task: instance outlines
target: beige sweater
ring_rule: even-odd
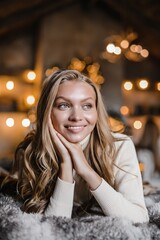
[[[65,182],[58,178],[53,195],[50,199],[50,203],[48,207],[45,212],[46,215],[50,215],[61,216],[70,218],[72,213],[73,203],[80,204],[84,202],[88,199],[89,194],[92,194],[99,204],[103,211],[105,215],[112,216],[124,217],[129,219],[134,222],[146,222],[149,220],[147,211],[144,200],[142,182],[141,175],[137,158],[134,145],[132,141],[128,136],[125,141],[119,141],[115,142],[117,153],[115,161],[114,172],[115,181],[113,189],[103,178],[101,184],[96,190],[92,191],[89,190],[87,185],[80,177],[75,174],[74,179],[76,180],[73,184]],[[120,138],[125,135],[119,134],[115,134],[116,137]]]

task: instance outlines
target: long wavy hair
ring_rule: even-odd
[[[14,170],[14,176],[17,172],[17,192],[23,200],[23,210],[27,212],[43,212],[47,206],[50,198],[53,193],[56,181],[59,174],[59,157],[54,147],[49,130],[48,121],[58,91],[59,85],[63,83],[63,81],[69,81],[76,80],[85,82],[92,86],[96,94],[96,104],[98,116],[98,119],[94,129],[91,134],[88,145],[84,152],[92,167],[95,171],[111,185],[113,185],[113,161],[115,154],[114,141],[115,141],[111,133],[108,117],[103,102],[99,89],[89,78],[75,70],[59,70],[49,76],[48,78],[44,80],[41,94],[37,108],[37,118],[35,130],[31,131],[26,137],[18,146],[15,153]]]

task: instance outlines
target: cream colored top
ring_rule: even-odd
[[[114,172],[115,181],[113,189],[103,178],[99,187],[95,191],[90,191],[86,183],[80,177],[75,174],[74,178],[75,180],[74,184],[63,181],[59,178],[58,178],[53,195],[50,199],[50,203],[48,207],[45,212],[45,215],[50,215],[61,216],[70,218],[72,213],[73,203],[79,204],[84,202],[88,199],[88,195],[92,194],[99,204],[103,211],[105,215],[112,216],[124,217],[129,219],[134,222],[147,222],[149,219],[147,210],[145,205],[143,191],[142,180],[134,144],[130,138],[126,136],[126,140],[118,141],[115,142],[116,150],[117,152],[115,161]],[[124,135],[120,134],[113,134],[119,138],[124,137]]]

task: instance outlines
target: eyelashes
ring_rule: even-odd
[[[60,103],[62,104],[58,104],[58,109],[63,110],[69,109],[70,107],[70,105],[66,103]]]
[[[72,106],[72,105],[67,103],[61,103],[57,105],[57,108],[60,110],[65,111],[63,110],[67,110],[73,107]],[[92,109],[93,105],[91,104],[83,104],[82,106],[81,104],[81,108],[85,111],[89,111],[88,110]]]
[[[92,104],[85,104],[84,106],[83,104],[83,108],[82,106],[83,110],[87,110],[85,111],[92,109],[93,105],[92,107]]]

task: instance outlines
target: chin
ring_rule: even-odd
[[[81,137],[76,137],[74,138],[66,137],[67,140],[72,143],[78,143],[82,141],[85,137],[85,136]]]
[[[77,144],[75,143],[78,143],[80,142],[84,139],[75,140],[71,139],[67,139],[69,142]]]

